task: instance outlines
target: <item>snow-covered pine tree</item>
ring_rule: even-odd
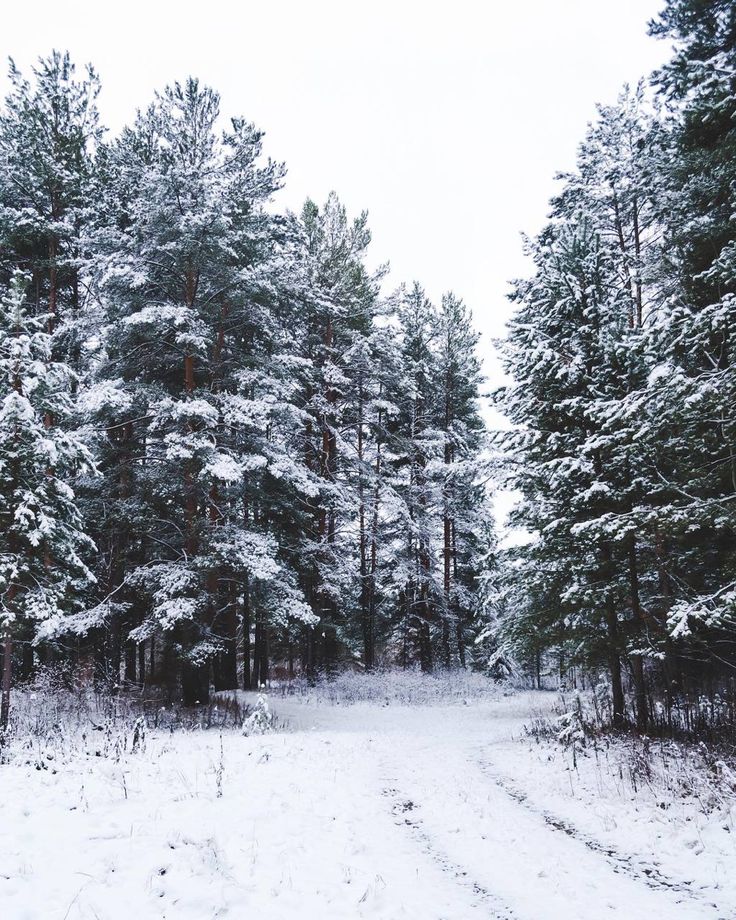
[[[159,650],[170,681],[181,667],[185,700],[206,700],[213,663],[217,686],[235,686],[237,607],[253,612],[259,582],[279,583],[270,600],[274,616],[302,617],[307,613],[292,577],[282,571],[278,544],[258,484],[265,472],[296,483],[305,476],[288,459],[288,443],[273,434],[273,423],[289,394],[282,380],[294,367],[277,352],[287,341],[276,318],[280,275],[286,257],[276,242],[276,220],[263,207],[278,186],[284,169],[276,164],[258,165],[262,134],[240,119],[226,133],[218,135],[219,98],[192,78],[168,88],[105,155],[116,206],[97,237],[104,273],[101,286],[108,315],[98,362],[98,384],[88,397],[107,429],[105,440],[107,489],[120,496],[112,521],[99,516],[109,594],[131,604],[121,638]],[[119,644],[113,628],[111,671],[119,669]]]
[[[503,436],[512,465],[510,480],[523,496],[512,520],[536,536],[535,542],[524,550],[524,565],[516,575],[531,591],[512,591],[509,599],[518,603],[507,610],[510,633],[528,656],[538,654],[540,640],[556,646],[563,661],[566,652],[589,664],[608,658],[615,690],[617,718],[623,718],[617,626],[625,595],[616,561],[615,537],[599,528],[593,536],[585,528],[618,505],[613,471],[594,439],[599,433],[593,412],[602,395],[612,396],[621,385],[619,342],[628,325],[628,300],[613,283],[615,267],[599,235],[582,213],[550,225],[528,248],[536,264],[533,278],[517,283],[514,298],[519,306],[503,348],[507,367],[515,382],[503,391],[503,406],[516,427]]]
[[[101,138],[96,101],[101,86],[93,67],[87,66],[84,78],[78,79],[68,53],[54,51],[48,58],[40,58],[28,81],[11,60],[9,76],[11,87],[0,116],[0,273],[5,284],[17,268],[29,275],[28,304],[36,314],[46,314],[49,330],[55,332],[55,352],[78,372],[85,332],[82,314],[85,304],[84,266],[87,255],[84,240],[86,225],[94,199],[94,152]]]
[[[396,617],[401,660],[405,665],[417,658],[423,671],[431,671],[434,665],[436,632],[441,626],[438,615],[443,606],[443,583],[437,555],[438,545],[436,541],[443,507],[444,449],[445,441],[438,423],[440,384],[435,371],[436,347],[439,331],[437,311],[419,284],[415,282],[412,288],[400,291],[398,308],[403,370],[394,451],[397,455],[395,491],[401,496],[403,523],[396,552],[400,562],[395,571],[397,604]]]
[[[95,106],[99,83],[92,69],[78,81],[68,55],[55,52],[37,66],[29,83],[11,66],[12,88],[0,120],[0,280],[7,284],[17,267],[25,269],[29,310],[46,321],[53,358],[71,362],[69,401],[44,420],[62,431],[83,430],[101,475],[81,471],[73,486],[95,544],[96,589],[77,593],[66,617],[50,617],[43,634],[50,641],[63,630],[94,646],[99,674],[110,686],[153,679],[182,686],[187,703],[205,699],[211,679],[222,690],[237,685],[238,644],[242,641],[245,686],[267,680],[270,660],[301,656],[303,670],[332,669],[342,655],[372,667],[381,655],[393,655],[402,624],[417,633],[403,649],[406,664],[418,656],[428,668],[453,620],[470,616],[474,557],[471,510],[476,472],[470,401],[435,387],[433,363],[455,360],[436,346],[438,313],[429,307],[424,329],[411,327],[378,292],[383,272],[366,269],[367,215],[351,220],[334,194],[321,209],[308,202],[301,217],[275,215],[266,205],[283,178],[283,166],[261,162],[261,134],[241,118],[220,132],[218,95],[194,80],[165,89],[116,141],[103,145]],[[463,318],[448,339],[466,335]]]
[[[543,559],[551,535],[547,528],[516,563],[536,587],[523,598],[511,586],[508,590],[518,617],[510,630],[517,638],[534,626],[534,607],[550,644],[560,644],[570,633],[572,610],[556,629],[552,608],[567,609],[556,597],[599,609],[607,627],[603,639],[592,634],[575,646],[590,663],[607,657],[611,673],[614,721],[624,721],[622,661],[628,662],[636,694],[636,717],[640,730],[648,726],[647,673],[658,674],[668,693],[679,684],[683,647],[677,648],[667,627],[677,591],[699,564],[687,554],[692,551],[691,529],[713,519],[713,506],[683,500],[698,477],[698,468],[713,476],[695,433],[701,407],[688,388],[686,366],[696,352],[687,349],[682,358],[682,301],[676,274],[677,249],[668,238],[678,195],[666,178],[678,156],[671,134],[640,88],[623,92],[616,106],[602,107],[581,148],[577,166],[554,203],[555,224],[546,232],[554,239],[559,225],[579,230],[586,225],[595,236],[602,259],[586,295],[608,300],[591,337],[597,356],[587,359],[588,386],[575,403],[581,411],[576,457],[588,463],[593,474],[570,498],[570,513],[561,517],[564,527],[585,543],[569,545],[554,562]],[[550,387],[546,409],[548,420],[539,430],[553,432],[564,420],[567,406]],[[571,591],[574,568],[594,547],[601,564],[597,576],[594,570]],[[563,354],[562,326],[556,326],[549,346]],[[529,329],[543,325],[539,317],[528,319]],[[552,296],[539,311],[554,312]],[[539,578],[529,569],[542,565]]]
[[[620,724],[624,718],[620,656],[626,651],[636,689],[636,710],[639,727],[645,728],[648,716],[645,661],[660,657],[666,643],[664,625],[652,604],[654,559],[657,540],[652,518],[666,498],[657,474],[664,457],[659,444],[646,436],[649,428],[642,406],[647,406],[646,390],[655,339],[652,328],[661,309],[662,291],[660,280],[661,196],[658,175],[669,144],[641,85],[633,91],[626,88],[615,106],[600,107],[597,121],[590,128],[579,153],[577,171],[566,177],[566,185],[554,206],[558,218],[576,221],[582,214],[598,235],[607,255],[609,298],[612,308],[602,339],[605,367],[587,410],[591,434],[581,450],[596,466],[600,502],[590,502],[589,518],[575,525],[579,534],[599,543],[605,553],[608,584],[618,583],[618,600],[608,596],[605,601],[608,655],[611,678],[614,720]]]
[[[652,439],[659,440],[669,460],[658,472],[670,497],[657,524],[658,606],[682,652],[670,677],[680,689],[685,681],[701,684],[704,667],[712,674],[735,660],[733,630],[736,613],[736,510],[733,499],[736,492],[735,429],[733,414],[736,384],[732,339],[736,321],[736,109],[734,94],[736,11],[732,3],[716,0],[670,0],[652,27],[653,33],[675,41],[675,55],[655,77],[670,117],[671,136],[670,155],[660,170],[664,232],[661,274],[666,284],[666,305],[657,318],[649,391]]]
[[[0,309],[0,495],[0,594],[4,649],[0,729],[7,728],[10,701],[13,637],[21,633],[28,649],[38,630],[56,625],[83,600],[93,577],[83,559],[95,547],[84,533],[71,482],[92,461],[88,451],[78,440],[49,419],[62,421],[70,410],[69,383],[72,372],[67,365],[52,359],[52,337],[46,330],[48,316],[30,316],[26,304],[27,277],[17,273],[5,291]]]
[[[11,88],[0,113],[0,284],[7,285],[19,269],[27,279],[26,307],[33,316],[45,316],[48,330],[53,332],[52,352],[55,359],[69,364],[75,373],[67,381],[75,391],[84,366],[84,342],[90,331],[86,318],[89,304],[87,221],[96,197],[93,155],[101,136],[96,107],[99,81],[91,66],[79,80],[68,54],[55,51],[38,61],[27,80],[11,60],[9,77]],[[21,674],[28,677],[33,666],[29,634],[23,636],[25,653]],[[66,412],[61,420],[48,415],[47,421],[71,431],[77,425],[74,413]]]
[[[334,670],[341,648],[345,651],[354,605],[366,611],[370,602],[362,587],[367,575],[367,525],[365,515],[366,465],[365,422],[366,396],[380,373],[370,357],[379,309],[379,286],[382,270],[371,274],[364,263],[370,236],[365,211],[352,221],[334,192],[322,208],[307,200],[301,215],[305,238],[304,275],[304,322],[300,353],[312,369],[305,381],[303,400],[305,412],[303,455],[320,484],[320,495],[315,503],[305,551],[310,560],[305,571],[305,588],[314,612],[320,618],[319,637],[310,628],[303,655],[306,671]]]
[[[393,623],[395,598],[390,591],[394,561],[394,543],[405,507],[394,486],[396,426],[402,392],[402,359],[390,300],[387,306],[389,313],[369,337],[359,337],[346,356],[353,384],[346,414],[346,422],[355,426],[353,465],[351,480],[357,499],[357,527],[359,554],[358,619],[362,640],[364,666],[370,671],[383,656]]]
[[[488,552],[488,529],[492,516],[486,484],[487,470],[483,456],[485,427],[480,411],[481,366],[477,350],[479,337],[474,328],[470,312],[461,300],[449,293],[443,297],[439,312],[435,370],[438,381],[437,426],[442,436],[442,545],[441,554],[443,575],[441,653],[444,666],[450,667],[454,659],[453,646],[457,652],[457,660],[463,668],[466,663],[466,631],[477,611],[478,583]]]

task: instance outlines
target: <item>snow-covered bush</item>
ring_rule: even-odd
[[[255,708],[253,710],[244,721],[242,730],[244,735],[260,735],[272,731],[274,727],[273,722],[273,715],[270,710],[267,697],[263,694],[259,694]]]

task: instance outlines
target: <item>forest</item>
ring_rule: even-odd
[[[295,214],[275,205],[287,168],[262,156],[263,131],[242,117],[223,122],[218,93],[193,78],[164,87],[117,137],[109,138],[98,111],[99,76],[56,50],[25,75],[11,62],[11,88],[0,114],[0,582],[3,639],[2,725],[8,725],[11,689],[46,668],[107,691],[154,686],[187,705],[207,702],[213,692],[383,668],[472,669],[541,686],[599,686],[613,728],[709,731],[735,723],[736,505],[734,328],[736,323],[736,7],[726,0],[670,0],[650,31],[675,46],[669,63],[597,111],[571,172],[561,175],[547,226],[526,245],[531,274],[513,283],[514,315],[498,348],[509,379],[496,388],[483,377],[483,356],[470,307],[451,292],[432,304],[418,281],[386,291],[387,266],[370,266],[368,212],[350,216],[336,194]],[[519,496],[507,527],[494,524],[494,495],[502,489]],[[508,427],[493,431],[483,401],[508,418]]]
[[[317,676],[354,663],[368,669],[385,662],[463,667],[479,602],[477,584],[493,544],[479,403],[480,363],[468,308],[451,292],[432,305],[418,283],[383,296],[383,269],[365,265],[370,236],[365,212],[352,219],[334,194],[321,207],[308,200],[299,216],[271,207],[286,168],[261,157],[262,132],[242,118],[220,129],[218,93],[192,78],[165,88],[116,140],[105,141],[96,105],[100,82],[91,66],[79,77],[67,53],[41,58],[29,81],[11,64],[12,89],[0,118],[0,231],[2,411],[0,418],[0,589],[3,598],[5,679],[2,722],[7,723],[11,672],[23,683],[40,666],[56,666],[113,690],[156,683],[188,705],[207,702],[210,691],[262,686],[273,674]]]
[[[174,10],[141,0],[118,4],[40,2],[4,8],[0,45],[18,44],[0,100],[0,909],[1,920],[497,920],[733,920],[736,914],[736,0],[528,0],[523,4],[289,0],[276,4],[180,1]]]
[[[512,298],[517,308],[501,351],[514,382],[500,395],[500,403],[516,427],[503,438],[509,481],[522,495],[513,519],[537,538],[517,551],[499,578],[497,611],[508,645],[538,674],[540,658],[553,649],[562,675],[571,666],[605,668],[607,705],[613,725],[635,724],[639,730],[733,728],[736,607],[736,390],[734,332],[736,325],[736,4],[673,0],[649,28],[653,35],[674,41],[674,56],[648,81],[624,89],[616,105],[601,106],[580,147],[575,171],[561,176],[548,227],[526,243],[534,274],[515,283]]]

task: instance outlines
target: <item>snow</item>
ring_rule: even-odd
[[[553,694],[480,694],[405,706],[389,693],[349,705],[332,696],[268,697],[277,731],[244,736],[240,731],[149,731],[133,754],[131,740],[92,731],[76,745],[13,747],[10,762],[0,768],[0,901],[2,916],[18,920],[165,920],[258,917],[262,920],[370,918],[432,920],[597,920],[601,918],[696,920],[736,915],[735,852],[701,826],[702,848],[696,853],[671,817],[643,800],[625,805],[615,791],[584,768],[571,796],[569,773],[547,746],[531,742],[522,729],[532,709],[549,710]],[[651,879],[644,870],[660,863]]]

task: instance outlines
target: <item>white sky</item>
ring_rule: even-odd
[[[115,132],[151,100],[153,89],[193,73],[220,91],[225,114],[241,114],[266,131],[265,153],[288,165],[287,186],[280,196],[283,206],[298,209],[308,194],[320,203],[334,187],[353,214],[367,207],[373,233],[372,262],[391,261],[391,282],[419,280],[434,300],[451,287],[474,311],[489,378],[499,379],[489,339],[501,334],[509,312],[505,297],[508,280],[526,272],[519,232],[536,232],[543,223],[556,172],[570,167],[596,102],[613,102],[624,81],[634,82],[668,57],[668,46],[646,36],[646,22],[663,7],[664,0],[372,0],[360,3],[349,0],[146,0],[96,0],[28,0],[4,4],[0,34],[0,57],[12,56],[23,70],[54,47],[68,49],[78,64],[93,62],[102,78],[101,108],[104,122]],[[8,89],[4,68],[0,73],[0,94]]]

